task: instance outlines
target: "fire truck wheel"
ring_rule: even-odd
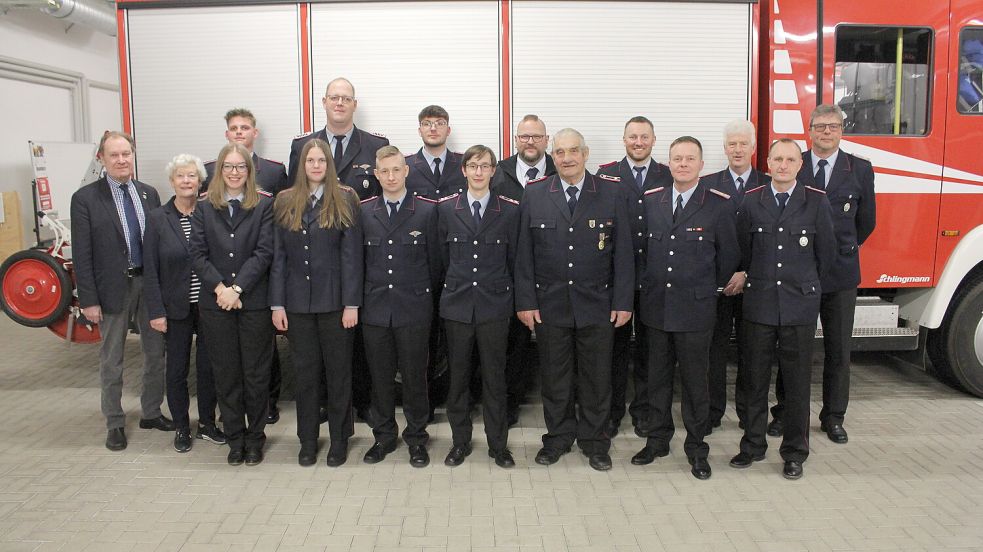
[[[929,350],[933,363],[942,376],[952,380],[968,392],[983,398],[983,275],[977,275],[959,290],[954,300],[954,307],[943,323],[943,327],[929,335]]]
[[[11,255],[0,267],[0,282],[2,282],[2,294],[0,294],[0,306],[15,322],[30,327],[44,327],[54,323],[63,317],[72,300],[73,285],[69,274],[56,259],[46,252],[35,250],[24,250]]]

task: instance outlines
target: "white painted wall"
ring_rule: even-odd
[[[105,129],[121,129],[116,38],[79,25],[66,29],[66,24],[39,11],[14,9],[0,15],[0,191],[16,190],[20,196],[26,248],[34,244],[31,190],[32,171],[29,158],[27,141],[84,141],[95,142]],[[45,66],[40,75],[47,83],[30,82],[31,77],[26,74],[28,64]],[[70,205],[55,205],[66,218]]]

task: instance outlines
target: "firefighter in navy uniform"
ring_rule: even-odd
[[[467,187],[467,181],[462,170],[462,154],[450,151],[446,145],[447,139],[451,132],[449,124],[449,115],[445,109],[436,105],[431,105],[424,108],[418,115],[419,133],[425,145],[415,154],[406,156],[406,161],[410,169],[406,181],[406,188],[412,195],[420,195],[434,200],[458,193],[464,193]]]
[[[746,410],[745,429],[739,452],[730,462],[731,467],[746,468],[765,458],[768,396],[772,361],[775,356],[783,374],[786,398],[784,435],[780,450],[784,463],[783,476],[789,479],[797,479],[803,475],[803,464],[809,455],[810,379],[813,344],[822,291],[820,280],[836,258],[836,241],[829,204],[823,191],[795,182],[802,163],[801,153],[795,141],[785,138],[772,144],[768,157],[768,165],[773,182],[747,191],[738,215],[737,227],[746,277],[743,306]]]
[[[821,430],[836,444],[848,443],[848,435],[843,425],[849,400],[851,344],[857,292],[861,279],[859,257],[859,249],[876,227],[874,173],[870,162],[839,149],[843,127],[843,112],[836,105],[820,105],[810,115],[811,150],[805,153],[798,179],[803,183],[826,191],[832,210],[838,248],[836,259],[822,281],[823,292],[819,317],[823,328],[824,361],[823,378],[823,404],[820,413]],[[774,418],[768,434],[780,434],[782,429],[784,398],[780,383],[785,380],[781,372],[776,386],[779,402],[772,410]]]
[[[612,162],[599,167],[598,174],[619,178],[631,218],[632,239],[636,266],[635,312],[638,312],[639,290],[641,285],[640,272],[642,268],[645,244],[645,226],[643,218],[643,193],[654,188],[671,186],[672,180],[669,168],[653,159],[652,152],[656,139],[652,122],[644,116],[635,116],[626,123],[623,138],[627,155],[619,162]],[[612,438],[618,433],[621,421],[626,412],[627,386],[629,374],[633,374],[634,396],[628,409],[637,434],[640,422],[648,416],[648,397],[646,391],[647,371],[647,349],[645,333],[637,318],[615,331],[612,367],[612,387],[611,410],[608,433]],[[635,348],[631,350],[631,337],[635,334]],[[629,369],[629,361],[635,369]]]
[[[225,136],[228,141],[241,144],[251,153],[252,161],[256,171],[255,177],[257,186],[275,197],[280,191],[289,187],[293,182],[288,183],[286,171],[282,163],[260,157],[255,153],[254,148],[255,141],[259,134],[255,117],[247,108],[235,108],[228,111],[225,116],[227,128]],[[207,178],[201,190],[201,194],[207,192],[208,186],[215,174],[214,168],[215,160],[205,163]],[[272,404],[275,408],[276,399],[272,399]]]
[[[322,101],[327,117],[326,126],[318,131],[301,135],[292,140],[289,165],[288,182],[292,185],[300,166],[299,154],[305,143],[313,138],[322,139],[331,146],[335,165],[339,181],[355,190],[360,199],[378,196],[380,192],[379,183],[373,172],[375,164],[375,154],[378,149],[389,144],[388,139],[362,130],[354,126],[354,114],[358,104],[352,83],[344,78],[336,78],[329,83]]]
[[[627,208],[615,183],[586,172],[585,165],[589,152],[582,135],[572,128],[557,132],[552,149],[559,174],[528,185],[520,206],[521,217],[516,272],[516,306],[518,319],[537,334],[543,403],[547,432],[535,461],[543,466],[553,464],[577,442],[593,470],[611,469],[610,438],[606,432],[610,411],[610,367],[614,329],[627,323],[632,315],[635,272]]]
[[[700,182],[699,174],[703,167],[702,146],[694,137],[684,136],[674,140],[668,152],[673,185],[646,190],[643,204],[647,239],[639,312],[650,347],[648,359],[648,418],[642,421],[641,429],[647,440],[646,446],[631,459],[634,465],[645,465],[668,454],[674,430],[672,415],[673,378],[678,362],[682,391],[681,404],[683,421],[687,432],[684,448],[694,478],[705,480],[712,475],[708,461],[709,447],[704,439],[709,411],[708,363],[718,292],[733,275],[741,260],[735,225],[735,215],[729,195]]]
[[[383,195],[363,201],[361,205],[365,270],[364,297],[361,315],[366,357],[371,378],[371,409],[368,417],[376,441],[364,456],[365,463],[378,463],[397,447],[398,431],[395,415],[395,376],[397,368],[402,376],[402,398],[406,424],[402,436],[408,447],[412,467],[424,467],[430,463],[426,446],[429,436],[426,430],[430,412],[427,379],[428,347],[434,304],[434,294],[440,278],[440,252],[437,237],[436,201],[409,194],[404,186],[408,168],[401,152],[395,146],[385,146],[376,153],[376,174],[382,185]]]
[[[529,182],[541,179],[557,173],[552,158],[546,151],[549,141],[545,123],[536,115],[528,114],[518,123],[514,137],[518,150],[516,154],[499,161],[492,182],[492,193],[505,196],[520,202],[526,186]],[[510,323],[507,367],[508,407],[508,425],[512,426],[518,423],[519,411],[529,385],[533,359],[527,354],[531,341],[531,331],[514,317]]]
[[[444,286],[440,298],[440,315],[444,322],[447,339],[450,386],[447,402],[447,416],[451,426],[453,445],[445,460],[447,466],[459,466],[471,452],[472,425],[470,416],[469,385],[472,378],[473,349],[477,349],[482,387],[481,398],[484,424],[490,455],[499,467],[512,468],[515,463],[507,444],[506,358],[509,322],[514,314],[513,273],[518,236],[519,210],[518,202],[504,196],[495,196],[489,193],[489,185],[495,169],[495,156],[491,149],[480,144],[469,148],[463,155],[464,173],[467,177],[468,192],[446,197],[438,206],[438,239],[443,257],[441,265],[445,270]]]
[[[735,383],[735,407],[739,421],[739,426],[743,429],[745,402],[742,383],[744,375],[741,336],[741,301],[739,279],[743,275],[734,275],[727,283],[717,302],[717,314],[710,351],[709,379],[710,401],[707,435],[720,425],[725,412],[727,400],[727,372],[728,352],[732,333],[737,336],[737,379]],[[735,212],[739,209],[745,191],[769,183],[772,178],[750,166],[755,148],[755,127],[747,120],[733,120],[724,127],[724,150],[729,165],[721,171],[702,177],[707,185],[730,195]]]

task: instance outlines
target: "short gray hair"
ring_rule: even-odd
[[[723,135],[725,141],[732,136],[750,136],[752,142],[754,142],[756,138],[756,130],[753,124],[749,121],[742,119],[735,119],[726,124],[724,128]]]
[[[587,148],[587,145],[584,136],[578,131],[572,128],[567,127],[560,130],[553,136],[554,148],[556,143],[560,139],[571,136],[577,138],[579,142],[580,148]]]
[[[199,157],[189,154],[182,153],[175,156],[167,165],[165,171],[170,182],[178,168],[191,165],[196,168],[199,178],[200,183],[204,184],[207,179],[207,173],[203,163]]]
[[[827,115],[833,115],[837,117],[842,124],[845,118],[845,114],[839,106],[831,104],[821,104],[814,109],[810,115],[809,126],[811,127],[816,118]]]

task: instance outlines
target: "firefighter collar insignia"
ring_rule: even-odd
[[[807,246],[809,242],[808,237],[804,236],[801,236],[799,240],[799,244],[803,247]]]
[[[417,231],[415,230],[408,233],[415,238],[419,237],[422,233],[421,231]]]
[[[595,228],[596,224],[596,222],[594,219],[590,219],[588,222],[588,224],[591,229]]]

